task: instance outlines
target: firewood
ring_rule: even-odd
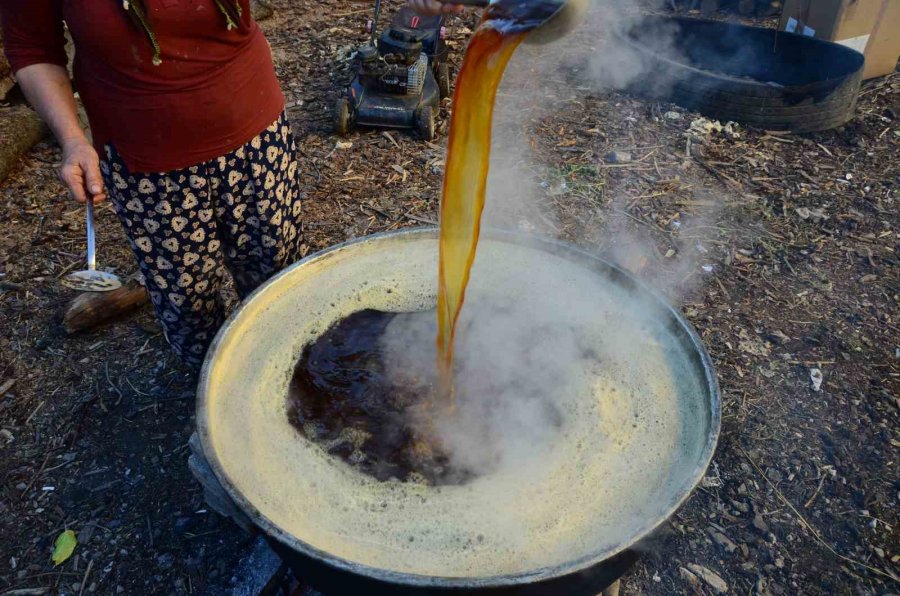
[[[93,329],[103,324],[116,320],[149,302],[149,296],[146,290],[137,277],[133,277],[124,282],[121,288],[107,292],[85,292],[74,299],[67,308],[63,320],[63,325],[66,332],[70,334]]]
[[[256,21],[262,21],[271,18],[276,11],[268,0],[251,0],[250,5],[252,18]]]
[[[20,158],[28,152],[45,134],[46,128],[37,114],[26,106],[20,104],[4,108],[0,120],[0,181],[3,181],[18,163]]]

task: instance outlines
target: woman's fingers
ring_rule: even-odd
[[[92,195],[92,200],[95,205],[99,204],[106,200],[108,198],[106,193],[104,192],[100,192],[100,193]]]
[[[67,187],[72,198],[79,202],[86,202],[86,196],[84,182],[84,178],[80,166],[73,164],[64,164],[61,168],[59,174],[61,180]]]
[[[64,145],[63,163],[59,175],[64,184],[68,187],[70,195],[78,202],[85,202],[89,195],[95,204],[107,199],[99,166],[99,157],[91,145],[85,141]]]
[[[87,190],[93,198],[94,203],[100,202],[106,198],[104,193],[103,182],[99,167],[99,161],[96,157],[96,155],[92,150],[93,156],[87,154],[81,164],[82,169],[85,174],[86,182],[85,186]]]

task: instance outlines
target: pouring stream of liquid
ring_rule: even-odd
[[[526,33],[504,34],[500,30],[481,25],[469,45],[456,83],[440,214],[437,362],[439,390],[445,404],[452,409],[452,386],[453,348],[456,324],[462,307],[478,241],[489,163],[493,109],[496,92],[506,65]]]

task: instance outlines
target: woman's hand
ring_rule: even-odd
[[[30,103],[47,123],[60,143],[63,150],[63,163],[58,175],[68,188],[71,196],[79,202],[85,202],[90,195],[95,204],[106,199],[99,167],[99,157],[87,139],[78,120],[75,101],[67,69],[55,64],[39,63],[27,66],[16,72],[16,78]]]
[[[407,4],[418,13],[427,16],[433,16],[441,14],[455,14],[461,12],[464,8],[464,6],[452,3],[452,0],[445,2],[438,0],[407,0]]]
[[[63,159],[59,174],[61,180],[67,186],[70,196],[83,204],[90,196],[95,204],[106,199],[101,173],[99,167],[99,156],[86,138],[81,138],[62,143],[63,153]]]

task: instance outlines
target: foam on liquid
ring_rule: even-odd
[[[664,515],[690,485],[700,466],[708,422],[708,399],[682,340],[658,320],[666,314],[653,307],[637,308],[641,301],[630,291],[577,264],[537,249],[482,239],[469,290],[471,296],[489,299],[497,290],[514,303],[522,320],[540,320],[550,311],[583,331],[597,346],[601,364],[576,374],[556,398],[563,414],[564,438],[524,461],[510,463],[463,486],[430,487],[409,483],[376,481],[299,436],[284,415],[288,379],[302,345],[318,336],[331,324],[364,307],[402,312],[433,306],[437,244],[431,237],[389,246],[344,251],[290,272],[245,306],[220,349],[222,356],[210,376],[208,415],[211,440],[228,477],[267,520],[305,543],[344,559],[378,568],[430,576],[482,577],[530,571],[612,551]]]

